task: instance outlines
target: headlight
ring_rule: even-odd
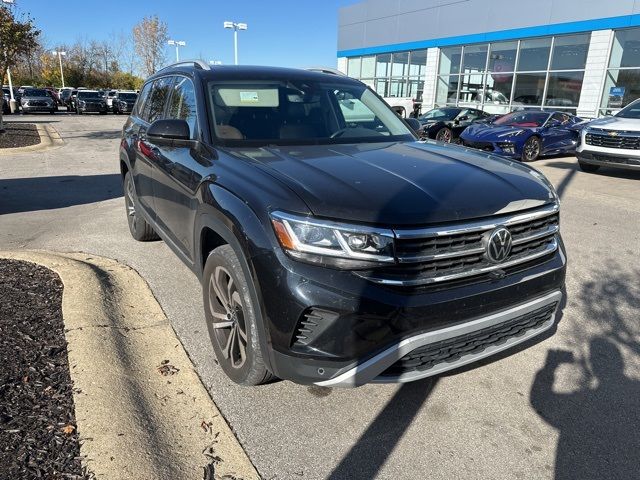
[[[394,236],[391,230],[333,222],[315,219],[310,217],[301,217],[281,212],[273,212],[270,217],[277,237],[280,244],[285,251],[296,258],[316,263],[324,263],[343,268],[354,268],[366,266],[366,262],[394,262],[393,247]]]
[[[86,102],[83,100],[79,100],[79,105],[84,106],[86,105]]]

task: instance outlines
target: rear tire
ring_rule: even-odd
[[[261,349],[254,306],[251,297],[248,283],[236,253],[230,245],[223,245],[212,251],[207,258],[203,274],[203,302],[205,309],[205,316],[210,338],[218,363],[229,378],[239,385],[253,386],[265,383],[275,378],[267,368],[263,359],[264,355]]]
[[[132,176],[130,172],[127,172],[124,179],[124,194],[127,219],[130,232],[133,238],[138,241],[151,241],[158,240],[159,236],[140,214],[136,209],[138,201]]]
[[[580,169],[584,172],[589,173],[593,173],[599,170],[601,166],[597,165],[590,164],[580,161],[578,161]]]
[[[541,143],[540,138],[536,136],[531,136],[525,143],[523,147],[522,154],[521,158],[523,162],[531,162],[536,160],[539,158],[541,150]]]

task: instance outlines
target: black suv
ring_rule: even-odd
[[[453,145],[421,143],[406,123],[363,83],[339,74],[266,67],[209,66],[199,61],[169,66],[148,79],[124,128],[119,156],[129,228],[135,239],[145,241],[161,238],[202,281],[205,316],[212,344],[221,368],[238,384],[255,385],[276,377],[325,386],[355,386],[370,382],[405,382],[437,374],[505,350],[554,327],[564,285],[566,258],[559,232],[559,203],[554,189],[542,174],[531,167]]]

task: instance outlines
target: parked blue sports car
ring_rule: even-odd
[[[461,134],[462,143],[466,146],[521,160],[526,162],[535,161],[539,156],[562,153],[573,153],[579,140],[580,131],[586,122],[579,118],[564,112],[532,111],[517,111],[500,117],[490,123],[472,124]]]

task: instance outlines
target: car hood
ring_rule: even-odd
[[[640,131],[640,119],[627,118],[610,116],[608,117],[603,117],[592,121],[586,126],[589,127],[617,130],[636,131]]]
[[[309,146],[291,146],[274,148],[228,149],[229,153],[251,159],[262,169],[284,182],[304,200],[313,214],[320,217],[391,226],[427,224],[483,217],[535,207],[553,201],[554,195],[538,172],[521,164],[473,152],[453,145],[430,145],[414,142],[408,143],[360,144]],[[287,205],[274,205],[272,208],[286,210]]]
[[[500,141],[530,132],[534,129],[528,127],[505,126],[489,124],[473,124],[464,130],[462,136],[464,139],[476,141]]]

